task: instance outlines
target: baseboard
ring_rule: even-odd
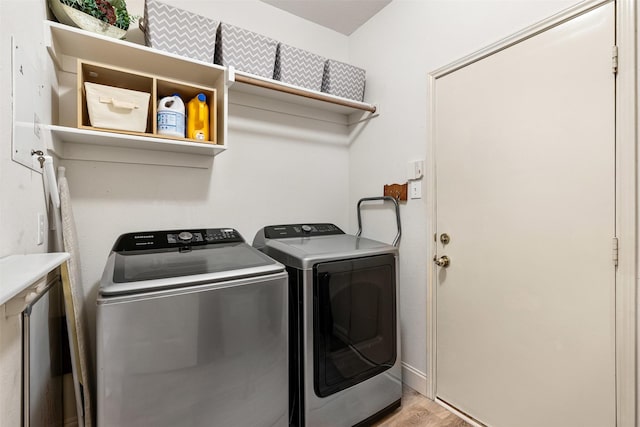
[[[456,408],[441,400],[436,398],[435,402],[457,416],[462,419],[469,424],[474,427],[489,427],[472,418],[463,412],[460,411]]]
[[[427,381],[426,374],[413,367],[409,365],[402,361],[402,379],[403,383],[423,395],[427,396]]]

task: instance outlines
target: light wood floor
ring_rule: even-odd
[[[423,396],[409,387],[403,386],[402,406],[397,410],[382,420],[372,425],[372,427],[402,427],[406,426],[427,427],[471,427],[471,425],[436,403]]]

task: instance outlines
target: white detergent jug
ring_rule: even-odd
[[[185,106],[182,100],[178,94],[173,94],[172,96],[164,97],[159,101],[157,115],[157,132],[158,134],[185,138]]]

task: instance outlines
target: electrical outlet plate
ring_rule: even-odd
[[[37,245],[41,245],[44,243],[45,223],[45,215],[42,213],[38,213],[37,216]]]

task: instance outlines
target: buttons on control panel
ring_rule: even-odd
[[[206,237],[207,242],[214,243],[220,243],[238,241],[242,239],[239,235],[236,230],[232,229],[210,229],[206,231],[205,239]]]
[[[182,232],[178,234],[178,238],[180,241],[184,241],[187,242],[191,241],[193,237],[192,233],[185,231]]]
[[[329,235],[344,234],[344,232],[334,224],[326,223],[322,223],[318,224],[296,224],[288,225],[268,226],[264,228],[265,237],[273,239],[280,238],[303,237]]]
[[[177,233],[167,233],[167,243],[172,244],[178,244],[195,243],[204,242],[203,236],[201,232],[195,232],[184,231]]]

